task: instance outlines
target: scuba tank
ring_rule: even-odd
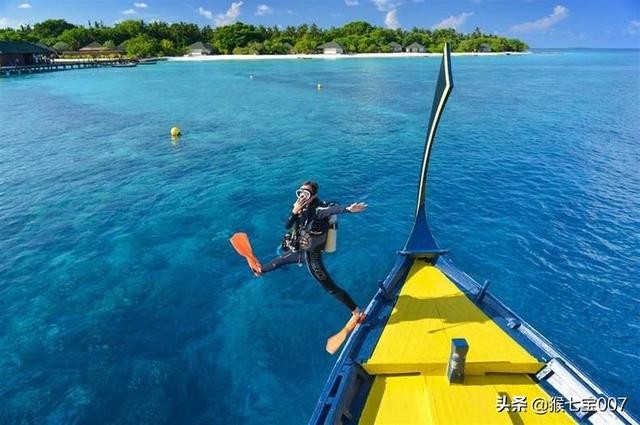
[[[326,253],[332,253],[336,251],[337,235],[338,222],[337,221],[337,215],[331,215],[328,221],[329,224],[327,232],[325,245],[323,251]]]

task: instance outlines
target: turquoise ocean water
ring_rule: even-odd
[[[335,359],[324,352],[325,338],[339,329],[349,313],[296,265],[255,280],[229,246],[228,237],[236,230],[248,231],[261,258],[273,256],[296,189],[303,179],[318,179],[322,198],[345,203],[360,200],[371,205],[365,213],[342,218],[337,253],[326,258],[328,270],[364,307],[387,272],[410,230],[419,162],[439,58],[314,60],[160,64],[130,69],[94,69],[0,79],[0,424],[302,424],[308,419]],[[436,238],[461,268],[478,280],[491,279],[493,293],[532,324],[613,395],[630,397],[628,408],[640,413],[640,281],[640,55],[639,51],[545,51],[525,56],[453,57],[454,87],[434,148],[429,183],[429,214]],[[181,126],[184,136],[174,145],[167,134],[173,125]]]

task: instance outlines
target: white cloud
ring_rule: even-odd
[[[434,25],[433,29],[441,29],[450,28],[457,29],[465,23],[469,17],[473,16],[473,12],[464,12],[455,16],[453,15],[445,19]]]
[[[133,9],[128,9],[121,12],[121,13],[125,15],[132,15],[138,13]]]
[[[553,8],[553,13],[543,18],[534,21],[517,24],[511,27],[510,31],[521,33],[525,33],[535,31],[541,31],[549,28],[559,22],[563,20],[569,16],[569,9],[562,5],[558,5]]]
[[[198,8],[198,13],[208,19],[213,19],[213,14],[212,12],[201,7]]]
[[[376,7],[379,12],[385,12],[385,16],[384,20],[386,28],[395,29],[401,27],[397,18],[397,8],[403,4],[403,0],[371,0]]]
[[[32,8],[32,5],[28,3],[22,3],[18,5],[17,8],[22,9],[28,9]]]
[[[628,33],[633,35],[638,34],[640,33],[640,21],[636,20],[632,20],[629,24],[627,29]]]
[[[229,25],[235,23],[238,17],[241,13],[240,8],[244,3],[242,0],[238,2],[232,2],[230,8],[223,14],[218,14],[215,19],[215,26],[224,26]]]
[[[359,1],[357,0],[345,0],[346,7],[347,6],[355,6],[359,5]]]
[[[386,13],[384,23],[385,21],[385,26],[390,29],[397,29],[401,26],[397,18],[397,11],[396,9],[392,9]]]
[[[375,5],[378,10],[384,12],[388,12],[394,9],[397,9],[398,4],[393,0],[371,0]]]
[[[374,4],[379,12],[385,12],[385,16],[384,21],[386,27],[392,29],[396,29],[400,27],[397,17],[397,9],[403,2],[402,0],[398,1],[394,0],[371,0]]]
[[[9,22],[8,18],[4,17],[0,17],[0,28],[4,28],[9,27]]]
[[[254,14],[257,16],[263,16],[269,14],[273,14],[273,12],[274,12],[272,8],[265,4],[262,4],[258,6]]]
[[[148,8],[148,4],[147,4],[143,2],[135,2],[133,3],[134,7],[139,8]]]

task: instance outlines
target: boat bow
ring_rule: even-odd
[[[429,120],[421,166],[416,204],[414,223],[409,237],[401,253],[410,256],[436,258],[447,251],[439,248],[429,228],[426,210],[426,197],[428,170],[430,157],[438,126],[449,96],[453,88],[453,82],[451,70],[450,44],[446,43],[444,49],[443,56],[438,77]]]

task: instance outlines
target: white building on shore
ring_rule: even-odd
[[[210,45],[207,44],[202,42],[196,42],[188,46],[188,55],[191,56],[195,56],[210,55],[212,50]]]
[[[400,44],[396,42],[391,42],[387,45],[390,47],[391,47],[393,53],[399,53],[403,51],[403,46]]]
[[[405,47],[406,52],[415,53],[424,53],[427,51],[426,50],[425,46],[424,46],[419,43],[415,42]]]
[[[321,49],[325,55],[329,55],[344,54],[344,48],[337,43],[333,41],[327,43],[325,43],[319,46],[318,45],[318,49]]]

